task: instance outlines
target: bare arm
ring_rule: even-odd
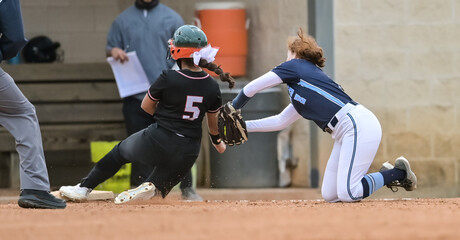
[[[212,135],[216,135],[219,134],[218,129],[218,120],[217,115],[218,117],[218,112],[214,113],[208,113],[210,112],[206,113],[208,126],[209,131]]]
[[[218,112],[214,113],[208,113],[210,112],[206,113],[208,126],[209,133],[212,135],[219,135],[218,126],[218,120],[217,115],[218,117]],[[224,142],[220,139],[218,144],[214,144],[213,142],[213,145],[219,153],[223,153],[226,149],[226,146]]]

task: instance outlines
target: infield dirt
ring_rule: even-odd
[[[15,203],[0,204],[0,239],[34,239],[38,240],[63,239],[186,239],[216,239],[224,240],[249,239],[253,240],[286,239],[460,239],[460,198],[430,199],[406,199],[386,200],[370,199],[355,203],[328,203],[318,200],[236,201],[223,201],[185,202],[170,197],[164,200],[158,199],[122,205],[117,205],[109,201],[100,201],[81,203],[69,203],[65,210],[50,210],[22,209]]]

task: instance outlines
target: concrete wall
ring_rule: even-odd
[[[54,41],[60,42],[65,54],[64,63],[99,62],[105,61],[105,52],[106,36],[112,22],[120,12],[133,4],[134,0],[80,0],[76,1],[68,0],[22,0],[21,2],[26,33],[28,38],[40,35],[47,35]],[[249,32],[248,76],[252,78],[264,73],[284,60],[286,56],[286,46],[285,42],[288,35],[293,35],[298,27],[306,28],[306,1],[302,0],[289,1],[269,0],[243,0],[247,7],[247,15],[251,22]],[[192,24],[195,13],[195,3],[206,1],[189,0],[171,0],[167,1],[159,1],[174,9],[181,15],[187,24]]]
[[[299,27],[307,29],[307,0],[240,0],[246,4],[247,16],[250,20],[250,26],[248,30],[248,48],[249,54],[247,60],[247,78],[252,79],[257,77],[267,72],[277,65],[285,61],[286,57],[286,41],[288,36],[294,35]],[[294,124],[291,137],[293,154],[297,165],[290,173],[292,186],[301,187],[306,187],[310,185],[309,173],[310,171],[310,143],[309,138],[310,126],[308,121],[303,119],[298,121]],[[225,2],[223,1],[176,0],[174,1],[162,1],[167,5],[176,10],[182,15],[185,23],[192,24],[195,16],[195,4],[199,2]],[[286,94],[287,91],[283,91],[284,96],[281,100],[284,106],[288,105],[289,99]],[[129,5],[131,1],[125,1],[125,4]]]
[[[437,185],[458,186],[460,177],[460,72],[460,0],[335,0],[335,78],[354,99],[371,109],[380,120],[383,128],[383,140],[372,170],[376,170],[382,162],[404,155],[413,161],[414,168],[419,176],[421,186],[432,186]],[[45,34],[62,44],[66,63],[85,62],[105,62],[104,50],[107,32],[111,23],[119,13],[132,4],[134,0],[21,0],[26,33],[30,37]],[[285,43],[287,35],[293,35],[299,26],[307,28],[307,0],[241,0],[247,4],[247,15],[251,22],[249,36],[248,77],[251,79],[269,70],[285,59]],[[195,3],[203,1],[191,0],[165,0],[161,1],[179,12],[187,23],[192,23]],[[308,134],[308,121],[299,121],[294,128],[306,131],[295,130],[294,139],[304,139],[296,142],[295,157],[306,162],[309,149],[302,144]],[[332,141],[328,135],[320,133],[320,159],[323,170],[330,151]],[[306,174],[294,174],[299,182],[294,185],[302,186],[308,180]],[[304,162],[299,168],[305,169],[308,164]]]
[[[335,0],[335,61],[336,79],[353,98],[373,111],[381,122],[383,130],[383,140],[373,166],[374,171],[383,162],[403,155],[410,159],[419,178],[419,186],[426,187],[439,185],[446,186],[458,186],[460,182],[460,53],[460,0]]]
[[[76,1],[68,0],[21,0],[21,4],[26,35],[29,39],[35,36],[41,35],[45,35],[49,37],[53,40],[61,43],[61,49],[64,50],[64,63],[101,62],[105,61],[105,46],[107,33],[111,23],[120,12],[119,1],[115,0],[80,0]]]
[[[246,4],[247,16],[250,20],[250,26],[248,32],[249,39],[248,46],[249,55],[248,58],[248,66],[247,74],[249,78],[254,78],[268,71],[286,59],[286,40],[288,35],[294,35],[298,27],[306,28],[307,24],[307,5],[305,0],[240,0]],[[189,24],[193,23],[193,19],[195,16],[195,4],[199,2],[226,2],[222,0],[215,1],[191,0],[162,1],[179,12],[183,17],[185,22]]]
[[[105,62],[105,52],[106,36],[112,22],[122,11],[133,4],[135,0],[80,0],[76,1],[66,0],[21,0],[26,36],[30,38],[40,35],[47,35],[54,41],[61,42],[61,48],[64,52],[64,63]],[[268,71],[286,59],[286,42],[287,36],[295,34],[298,27],[307,28],[307,0],[240,0],[246,4],[247,16],[250,20],[250,26],[248,32],[248,46],[249,54],[247,58],[247,78],[252,79]],[[301,120],[295,124],[295,134],[291,137],[295,139],[293,149],[298,166],[292,173],[295,186],[308,186],[309,150],[309,121]],[[189,0],[164,0],[160,2],[176,10],[183,18],[186,24],[192,24],[195,16],[195,3],[209,1]],[[284,105],[288,105],[288,97],[282,99]],[[213,2],[224,2],[218,0]]]

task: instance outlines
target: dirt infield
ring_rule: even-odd
[[[144,201],[135,204],[119,205],[104,201],[80,203],[69,203],[65,210],[46,210],[22,209],[13,203],[0,204],[0,239],[117,239],[217,239],[224,240],[249,239],[254,240],[283,239],[460,239],[460,198],[448,198],[444,199],[415,199],[381,200],[372,199],[350,204],[338,203],[326,203],[321,200],[312,200],[242,201],[208,201],[199,203],[185,202],[174,199]]]

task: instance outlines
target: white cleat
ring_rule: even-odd
[[[398,158],[397,158],[395,162],[395,168],[402,170],[406,172],[406,178],[400,181],[400,185],[407,191],[412,191],[416,189],[417,185],[417,180],[416,176],[412,170],[411,171],[410,165],[408,160],[402,156]]]
[[[406,172],[406,178],[402,180],[398,181],[398,180],[392,182],[386,185],[389,188],[394,192],[398,191],[397,187],[399,187],[403,188],[407,191],[412,191],[416,189],[417,185],[417,180],[416,176],[412,170],[411,171],[410,165],[408,160],[402,156],[398,158],[397,158],[394,166],[388,162],[383,163],[381,168],[380,168],[379,172],[390,170],[394,168],[396,168],[402,170]]]
[[[144,183],[140,185],[136,188],[125,191],[119,194],[114,200],[115,204],[121,204],[134,200],[147,200],[152,198],[155,194],[155,187],[153,183],[149,182],[144,182]]]
[[[74,186],[62,186],[59,190],[61,196],[65,199],[72,201],[86,201],[92,189],[91,189],[84,187],[80,187],[80,184],[78,184]]]
[[[395,168],[394,167],[391,163],[390,164],[388,160],[387,162],[383,163],[382,166],[379,171],[380,172],[388,170]]]

